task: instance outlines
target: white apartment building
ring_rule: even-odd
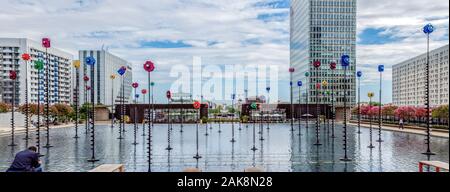
[[[393,88],[393,104],[401,106],[425,106],[425,67],[427,60],[427,54],[425,53],[400,63],[393,66],[393,82],[392,80]],[[449,104],[449,45],[447,45],[431,51],[430,52],[430,106],[436,106]]]
[[[2,88],[1,97],[2,101],[8,103],[12,103],[13,89],[13,82],[9,78],[9,71],[13,70],[17,70],[16,99],[16,104],[24,104],[25,102],[26,76],[28,79],[28,98],[30,103],[37,103],[39,96],[39,92],[41,92],[41,102],[45,102],[45,98],[46,94],[44,93],[46,85],[44,80],[46,76],[47,68],[48,66],[50,69],[50,78],[49,100],[51,104],[60,103],[64,103],[69,104],[71,100],[71,72],[73,55],[59,49],[52,47],[48,49],[48,57],[49,63],[47,63],[47,57],[45,50],[40,41],[35,41],[24,38],[0,38],[0,87]],[[38,71],[34,68],[34,62],[40,59],[44,62],[44,69],[39,75]],[[29,53],[31,56],[31,61],[28,62],[28,66],[21,58],[22,53]],[[38,88],[38,75],[42,76],[43,78]],[[25,74],[26,70],[28,73],[27,77]]]

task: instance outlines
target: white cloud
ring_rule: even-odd
[[[255,7],[254,3],[269,2],[270,0],[132,0],[125,1],[111,0],[0,0],[1,9],[0,16],[0,37],[24,37],[35,39],[47,36],[52,38],[54,46],[62,48],[76,55],[78,49],[100,49],[104,44],[112,52],[132,62],[136,68],[140,68],[145,60],[150,59],[155,60],[159,73],[155,73],[156,77],[168,81],[175,80],[167,78],[171,66],[182,64],[188,65],[192,64],[192,56],[202,56],[205,64],[215,64],[222,65],[229,64],[252,65],[261,63],[280,66],[280,79],[285,77],[289,62],[289,19],[266,22],[257,19],[258,14],[288,13],[289,9],[285,8]],[[394,64],[423,52],[425,47],[425,38],[421,31],[421,26],[429,21],[436,25],[437,31],[433,34],[432,47],[435,48],[448,43],[448,18],[449,2],[445,0],[377,0],[358,0],[358,29],[359,33],[368,28],[386,29],[383,35],[399,38],[399,41],[380,45],[357,45],[358,62],[368,74],[372,74],[368,67],[383,63],[387,68],[386,77],[390,79],[389,68]],[[194,48],[164,49],[141,48],[139,43],[145,41],[166,41],[182,41]],[[256,39],[260,44],[243,44],[243,42]],[[376,78],[371,75],[367,83],[375,82]],[[138,74],[137,79],[144,78],[144,73],[141,78]]]

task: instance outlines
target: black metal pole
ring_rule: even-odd
[[[125,126],[125,111],[126,113],[125,104],[125,83],[123,75],[122,78],[122,94],[121,103],[121,107],[122,113],[121,111],[122,118],[122,122],[121,120],[122,126],[122,132],[124,135],[126,131]]]
[[[183,97],[181,94],[181,104],[182,106],[180,112],[181,118],[180,131],[182,134],[183,130],[183,128],[184,124],[183,126],[184,120],[184,104]]]
[[[123,91],[120,91],[120,102],[119,100],[120,106],[119,110],[120,114],[119,131],[119,135],[118,139],[120,140],[125,138],[122,136],[123,132],[123,123],[124,119],[123,110],[123,104],[122,100],[123,102],[124,93],[123,89],[124,85],[124,79],[122,74],[121,77],[121,85],[120,89]]]
[[[46,47],[46,55],[47,65],[46,72],[47,70],[46,79],[46,146],[45,144],[44,148],[49,148],[53,147],[50,145],[50,130],[49,126],[50,122],[50,100],[50,78],[50,64],[48,52]]]
[[[147,141],[148,165],[148,172],[151,172],[151,163],[152,165],[151,159],[152,161],[151,154],[152,147],[151,144],[151,140],[152,134],[151,136],[152,126],[152,122],[150,122],[150,120],[152,115],[152,111],[153,100],[152,102],[153,95],[153,91],[151,81],[151,72],[148,72],[148,87],[149,91],[151,90],[148,100],[148,111],[147,109],[148,115],[148,134]]]
[[[40,152],[41,147],[40,142],[40,118],[41,114],[40,109],[41,91],[41,76],[42,74],[40,69],[38,69],[38,92],[37,109],[37,123],[36,128],[37,126],[36,133],[36,140],[37,154],[38,152],[39,156],[42,156]]]
[[[290,72],[290,100],[291,108],[290,112],[291,114],[290,116],[291,132],[294,132],[294,114],[293,97],[293,82],[292,73],[294,72]]]
[[[137,91],[136,90],[138,89],[134,88],[134,112],[133,116],[134,120],[134,142],[131,144],[135,145],[139,144],[137,142],[137,96],[136,98],[137,94]]]
[[[372,138],[373,133],[371,132],[373,132],[372,129],[372,113],[371,115],[369,110],[369,114],[370,130],[370,145],[367,147],[371,149],[375,148],[375,147],[372,142],[373,139]],[[371,102],[372,104],[372,100],[370,96],[369,98],[369,108],[370,110],[372,106]]]
[[[92,64],[91,67],[91,89],[90,93],[91,97],[91,106],[92,108],[90,112],[91,112],[91,121],[90,119],[91,128],[90,133],[91,131],[91,159],[88,160],[88,162],[94,162],[92,163],[99,161],[99,160],[95,158],[95,90],[95,77],[94,64]]]
[[[380,72],[380,83],[379,98],[379,102],[378,119],[378,123],[379,129],[378,134],[379,138],[378,138],[377,142],[383,142],[383,140],[381,138],[382,122],[381,116],[382,106],[382,72]]]
[[[431,121],[430,116],[431,111],[430,104],[430,91],[429,93],[430,85],[430,62],[429,49],[430,35],[431,34],[427,33],[427,60],[425,68],[426,74],[425,97],[426,106],[427,114],[427,129],[426,134],[427,132],[426,139],[427,151],[424,153],[422,154],[427,155],[435,155],[435,153],[431,152],[430,143],[431,138],[431,134],[430,121]]]
[[[233,113],[232,126],[232,138],[230,142],[235,143],[233,142],[237,142],[236,141],[234,137],[235,134],[234,131],[235,133],[234,128],[234,98],[232,98],[232,109]]]
[[[316,75],[315,73],[316,79],[316,131],[315,129],[316,135],[316,143],[314,145],[318,146],[322,145],[319,138],[320,136],[320,116],[319,99],[320,90],[318,82],[319,84],[320,82],[318,78],[320,76],[318,75],[319,71],[318,67],[316,67]]]
[[[87,106],[88,96],[87,82],[85,80],[84,83],[84,104],[82,104],[86,106],[85,121],[85,133],[87,136],[89,127],[88,125],[88,121],[90,113],[89,106]]]
[[[114,127],[115,114],[114,111],[114,102],[115,104],[114,99],[115,101],[114,96],[114,84],[115,76],[113,76],[115,75],[111,76],[111,88],[112,86],[111,91],[111,129],[115,128]]]
[[[13,90],[11,106],[11,144],[9,146],[13,147],[18,145],[16,144],[15,143],[15,125],[14,110],[15,106],[16,90],[16,83],[17,77],[13,78],[15,79],[12,79],[13,86]],[[14,62],[13,63],[13,69],[15,73],[16,71],[16,66]]]
[[[331,96],[332,112],[331,110],[332,114],[332,133],[331,138],[336,138],[335,133],[335,122],[336,116],[334,100],[335,98],[334,99],[335,90],[334,92],[335,87],[335,83],[336,79],[334,77],[334,70],[332,70],[332,77],[331,77],[332,79],[331,84],[332,82],[331,89]]]
[[[30,117],[29,119],[30,108],[29,104],[28,89],[29,88],[28,83],[28,61],[25,61],[25,136],[24,140],[28,140],[30,139],[29,134],[29,125]]]
[[[361,120],[360,105],[360,94],[361,96],[360,88],[361,90],[360,85],[361,80],[359,76],[358,78],[358,109],[357,107],[358,111],[358,132],[356,133],[361,134]],[[381,95],[380,96],[381,98]]]
[[[344,154],[344,158],[340,159],[342,161],[350,161],[352,160],[348,158],[347,149],[347,84],[348,86],[347,79],[347,67],[344,67],[344,118],[343,135],[343,144]]]
[[[78,133],[79,115],[79,67],[80,66],[76,67],[76,83],[74,100],[75,98],[75,136],[73,138],[77,139],[79,138]]]
[[[255,120],[256,119],[252,118],[253,122],[253,147],[250,149],[253,151],[259,150],[257,149],[255,143],[256,145],[256,125]],[[252,110],[252,117],[253,115],[254,117],[253,113],[254,114],[256,110]]]
[[[145,131],[146,116],[145,111],[144,114],[144,119],[142,123],[142,135],[140,136],[146,136]],[[143,94],[143,100],[142,104],[144,105],[146,101],[146,94]],[[150,110],[149,108],[148,110]],[[149,121],[148,119],[147,121]]]
[[[306,92],[306,131],[308,131],[309,127],[309,114],[310,116],[309,111],[309,97],[310,85],[311,87],[308,75],[306,78],[308,82],[307,85],[309,86],[305,89],[307,89]]]
[[[168,98],[168,107],[167,111],[168,123],[168,128],[167,132],[168,136],[167,138],[168,144],[168,148],[167,146],[166,150],[170,151],[174,148],[171,147],[171,122],[170,107],[171,107],[170,102],[170,98]]]
[[[200,110],[199,108],[196,112],[196,154],[193,158],[198,160],[198,159],[202,158],[199,154],[199,116]]]
[[[299,112],[298,117],[299,115],[298,119],[299,123],[298,121],[298,127],[299,131],[298,134],[299,136],[303,135],[301,133],[301,119],[302,115],[301,112],[302,114],[301,103],[301,86],[299,86],[299,92],[298,96],[299,102],[299,107],[298,105],[299,109],[298,110]]]

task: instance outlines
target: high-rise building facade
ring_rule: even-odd
[[[47,56],[45,48],[41,46],[43,45],[39,42],[24,38],[0,38],[0,66],[0,79],[2,90],[2,101],[8,103],[12,103],[13,89],[13,81],[9,79],[9,71],[13,70],[17,70],[16,99],[15,104],[25,104],[25,98],[26,80],[25,75],[27,71],[28,75],[28,100],[32,103],[37,103],[39,98],[43,102],[45,102],[46,79],[47,66],[50,68],[49,81],[49,97],[50,104],[61,103],[69,104],[71,99],[71,71],[73,55],[56,48],[52,47],[48,49],[48,56],[49,66],[47,63]],[[41,59],[44,63],[44,69],[39,73],[34,67],[34,62]],[[31,61],[28,62],[28,66],[21,58],[22,53],[29,53],[31,57]],[[41,82],[38,82],[38,76],[41,76]]]
[[[332,86],[334,86],[336,106],[343,107],[345,85],[347,85],[347,106],[353,105],[356,101],[356,85],[355,81],[356,63],[356,11],[357,9],[356,0],[291,0],[291,6],[290,31],[291,35],[290,44],[290,66],[295,69],[293,76],[294,86],[299,79],[304,83],[301,95],[305,98],[307,89],[308,89],[308,102],[316,103],[316,93],[315,88],[317,83],[321,83],[326,80],[330,84],[326,87],[323,87],[319,99],[319,103],[331,103],[331,98],[322,96],[324,91],[331,91]],[[351,60],[351,64],[346,73],[347,79],[347,84],[344,80],[344,70],[341,66],[341,56],[345,54],[350,56]],[[321,61],[321,68],[317,71],[313,66],[314,61]],[[337,63],[337,70],[331,71],[329,65],[332,61]],[[294,88],[294,97],[297,98],[298,93],[298,89]],[[309,77],[304,76],[306,72],[310,73]],[[306,102],[303,98],[302,102]]]
[[[425,70],[427,59],[427,53],[423,54],[400,63],[393,66],[393,78],[392,82],[393,92],[393,104],[400,106],[425,106]],[[447,45],[431,51],[430,52],[430,106],[449,105],[449,45]]]
[[[89,91],[94,91],[94,97],[96,104],[111,105],[113,100],[115,104],[120,102],[122,91],[122,82],[121,77],[118,73],[118,70],[123,66],[127,67],[126,73],[123,77],[124,83],[125,103],[129,103],[132,99],[132,89],[131,85],[133,80],[131,64],[127,61],[104,50],[81,50],[79,53],[79,58],[81,62],[81,66],[79,70],[80,82],[80,89],[79,102],[80,104],[84,103],[86,87],[83,81],[83,77],[86,76],[92,80],[90,66],[86,65],[85,61],[87,57],[92,56],[96,60],[96,64],[94,66],[94,81],[95,87]],[[110,78],[113,73],[117,77],[113,80]],[[90,102],[90,92],[88,92],[88,102]],[[75,69],[72,75],[76,76]],[[89,82],[88,86],[90,86]]]

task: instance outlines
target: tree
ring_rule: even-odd
[[[421,120],[427,116],[427,110],[425,108],[421,107],[417,108],[415,110],[415,117],[419,119],[420,120]]]
[[[11,110],[11,106],[9,104],[2,102],[0,102],[0,113],[5,113]]]
[[[395,109],[395,116],[398,118],[404,119],[409,121],[410,119],[415,117],[415,108],[410,106],[401,106],[403,107],[399,107],[396,111]]]
[[[387,105],[383,106],[382,111],[382,115],[386,117],[391,117],[395,116],[395,111],[398,107],[394,105],[390,104],[391,105]]]
[[[71,106],[64,104],[55,104],[54,107],[56,108],[57,112],[57,120],[63,123],[64,123],[68,120],[70,116],[74,111]]]
[[[432,116],[433,118],[444,119],[448,119],[449,117],[449,105],[443,105],[441,106],[436,108],[432,110]]]

